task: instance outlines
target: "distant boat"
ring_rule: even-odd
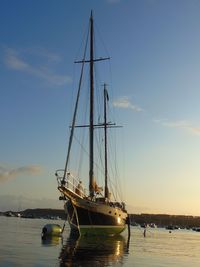
[[[166,230],[174,230],[176,228],[172,225],[168,225],[167,227],[166,225]]]
[[[152,228],[157,228],[157,225],[155,223],[151,223],[148,225]]]
[[[5,216],[10,217],[14,217],[14,215],[11,211],[7,211],[6,213],[5,211]]]
[[[146,223],[142,223],[141,225],[140,223],[140,227],[145,228],[147,228],[148,225]]]
[[[181,228],[178,226],[174,225],[170,225],[165,228],[168,230],[179,230]]]
[[[105,83],[102,91],[103,93],[103,122],[95,122],[94,111],[94,98],[97,94],[94,87],[94,64],[98,62],[110,58],[94,58],[94,37],[93,16],[91,11],[91,14],[89,24],[90,47],[89,52],[90,58],[86,60],[86,48],[82,60],[75,62],[81,64],[81,72],[77,95],[72,121],[66,162],[64,170],[57,170],[55,175],[56,175],[58,183],[58,189],[61,193],[60,200],[64,200],[64,208],[68,217],[68,221],[72,231],[74,231],[82,235],[86,234],[103,235],[113,235],[118,234],[125,230],[127,222],[128,224],[128,214],[124,202],[111,199],[111,194],[109,186],[108,159],[108,128],[112,128],[116,127],[114,123],[108,122],[107,117],[107,108],[109,100],[107,89]],[[89,172],[88,183],[89,193],[88,193],[79,177],[73,176],[69,168],[69,162],[74,135],[75,128],[85,131],[86,129],[89,133],[89,158]],[[89,95],[87,99],[89,98],[89,123],[82,125],[76,125],[77,114],[79,103],[84,68],[87,63],[89,63]],[[94,131],[98,130],[103,134],[104,146],[103,144],[104,164],[104,183],[103,187],[99,187],[95,178],[94,168],[95,162],[95,151],[94,147],[95,141]],[[73,159],[77,164],[78,169],[78,162],[79,154],[77,154],[75,159]]]

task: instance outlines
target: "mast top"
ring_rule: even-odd
[[[91,12],[90,19],[93,20],[93,10],[91,10]]]

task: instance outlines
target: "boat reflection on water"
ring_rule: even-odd
[[[41,241],[43,246],[56,246],[62,243],[62,236],[42,236]]]
[[[77,237],[70,235],[65,243],[62,248],[59,259],[60,261],[60,267],[81,266],[106,266],[118,263],[123,264],[124,258],[128,253],[128,249],[126,241],[124,237],[119,235],[114,237],[110,237],[88,236]]]

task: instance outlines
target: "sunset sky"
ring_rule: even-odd
[[[122,181],[124,197],[131,213],[159,213],[200,215],[200,76],[200,1],[196,0],[65,0],[23,0],[13,1],[1,0],[0,17],[0,143],[0,210],[42,207],[62,208],[62,204],[58,200],[57,184],[54,175],[56,169],[63,168],[66,156],[68,127],[71,120],[69,116],[74,86],[74,62],[77,58],[84,33],[86,30],[91,9],[93,9],[95,24],[111,59],[113,97],[112,102],[119,124],[123,125],[122,134],[123,159]]]

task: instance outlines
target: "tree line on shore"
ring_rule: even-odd
[[[164,227],[171,225],[177,226],[185,228],[200,227],[200,216],[177,215],[159,214],[148,214],[142,213],[144,214],[130,214],[130,221],[132,225],[137,224],[141,225],[144,224],[156,224],[157,226]],[[66,219],[66,215],[63,210],[59,209],[50,209],[46,208],[48,209],[27,209],[23,211],[20,211],[16,212],[12,211],[0,212],[1,215],[7,215],[11,214],[15,215],[20,214],[21,217],[30,218],[45,218],[58,217],[63,220]]]
[[[141,225],[145,223],[146,224],[151,224],[153,223],[161,227],[165,227],[170,225],[177,226],[184,228],[200,227],[200,216],[177,215],[159,214],[130,214],[130,220],[132,224],[136,223]]]

